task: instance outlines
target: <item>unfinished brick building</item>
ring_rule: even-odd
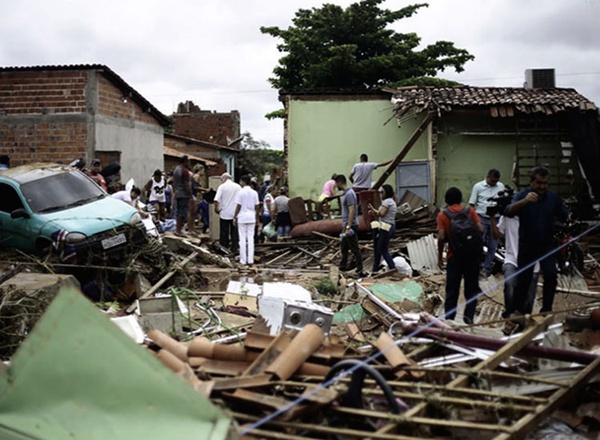
[[[240,115],[239,111],[233,110],[227,113],[208,110],[202,110],[191,101],[187,101],[178,105],[177,112],[172,115],[173,123],[173,131],[175,135],[198,140],[221,146],[218,150],[218,156],[226,165],[229,172],[233,174],[235,167],[235,160],[242,141]],[[214,157],[208,156],[214,160]]]
[[[126,178],[133,177],[137,183],[145,181],[152,171],[163,166],[163,131],[171,123],[166,117],[115,73],[105,65],[72,65],[64,66],[0,67],[0,154],[9,154],[13,166],[36,161],[47,161],[69,163],[77,157],[85,157],[88,162],[96,156],[105,164],[114,161],[121,163],[121,175]]]

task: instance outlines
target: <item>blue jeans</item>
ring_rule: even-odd
[[[394,223],[389,231],[385,231],[379,228],[373,229],[374,260],[373,265],[373,272],[376,272],[379,268],[382,256],[384,258],[390,270],[395,268],[395,265],[389,251],[389,244],[391,237],[394,235],[396,228]]]
[[[446,319],[454,319],[456,315],[456,309],[459,297],[461,280],[464,278],[464,295],[468,303],[465,307],[463,318],[465,323],[472,323],[474,319],[477,302],[475,298],[480,292],[478,281],[479,277],[479,256],[473,256],[459,257],[455,255],[447,261],[446,290],[446,295],[444,307]]]
[[[503,318],[509,318],[515,311],[515,295],[516,293],[518,276],[515,275],[519,269],[512,264],[506,263],[503,266],[503,274],[505,279],[504,286],[504,296],[505,310],[502,314]],[[534,272],[532,278],[527,294],[526,300],[523,303],[523,309],[521,312],[526,314],[532,312],[534,302],[537,290],[537,284],[539,276],[539,272]]]
[[[483,228],[484,228],[483,239],[484,246],[488,247],[487,248],[487,254],[486,254],[483,267],[486,275],[489,276],[492,272],[492,268],[496,251],[497,249],[498,242],[493,236],[491,232],[490,219],[484,217],[480,217]]]

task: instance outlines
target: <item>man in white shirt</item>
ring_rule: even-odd
[[[221,174],[221,184],[218,188],[214,199],[215,211],[220,217],[220,234],[219,243],[223,246],[230,249],[236,254],[239,240],[237,228],[233,225],[233,220],[236,207],[236,197],[241,188],[237,183],[233,182],[231,175],[228,173]]]
[[[488,206],[492,206],[494,202],[488,199],[495,197],[501,192],[505,190],[504,185],[499,181],[500,177],[500,172],[496,169],[490,169],[485,179],[475,184],[473,187],[469,203],[476,211],[481,220],[481,223],[484,229],[483,238],[484,245],[488,248],[484,263],[484,269],[486,277],[490,276],[492,272],[492,268],[497,246],[497,242],[490,230],[490,216],[487,211]],[[498,214],[496,214],[496,220],[498,220]]]
[[[240,264],[245,265],[250,265],[254,264],[254,235],[260,212],[260,204],[258,194],[250,185],[251,179],[249,175],[245,175],[240,178],[241,186],[241,190],[237,193],[236,200],[236,206],[233,221],[235,226],[237,225],[239,237],[240,257]]]

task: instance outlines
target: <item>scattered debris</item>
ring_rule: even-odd
[[[600,431],[597,414],[600,383],[600,266],[593,236],[590,240],[583,270],[561,275],[554,314],[522,317],[523,331],[506,337],[502,332],[502,275],[480,282],[486,293],[479,300],[475,325],[462,325],[460,311],[456,321],[442,321],[445,276],[437,266],[437,245],[434,235],[436,209],[408,191],[400,204],[397,232],[389,244],[399,267],[359,279],[350,272],[339,272],[339,238],[315,231],[307,236],[257,244],[254,267],[238,265],[233,254],[205,235],[183,238],[164,232],[119,267],[66,265],[7,253],[0,288],[0,354],[8,366],[0,374],[0,387],[22,367],[21,358],[36,354],[26,347],[39,343],[37,320],[40,331],[62,320],[67,327],[58,331],[64,346],[79,347],[69,341],[81,334],[86,347],[76,355],[90,358],[77,363],[65,347],[57,349],[60,354],[33,373],[53,386],[39,390],[57,394],[53,367],[85,368],[88,383],[110,382],[106,389],[94,385],[82,402],[111,398],[133,403],[145,397],[147,369],[161,376],[156,392],[156,405],[174,404],[170,410],[151,410],[149,420],[135,418],[149,432],[159,421],[166,426],[145,438],[159,438],[159,433],[171,426],[170,436],[182,436],[195,422],[203,438],[243,437],[248,438],[521,438],[533,431],[561,430],[593,439]],[[101,310],[80,306],[71,293],[56,295],[65,282],[82,291]],[[106,341],[105,331],[112,335],[99,351],[87,354],[87,335]],[[367,268],[372,264],[372,243],[365,235],[360,241]],[[208,400],[228,409],[234,422],[223,416]],[[104,378],[108,371],[135,388],[121,384]],[[115,323],[106,330],[100,310]],[[176,374],[157,369],[156,359]],[[127,364],[135,378],[120,372]],[[0,407],[8,408],[8,399],[0,397]],[[3,426],[22,427],[9,421]],[[200,410],[205,416],[191,419]],[[128,336],[133,343],[121,343]]]

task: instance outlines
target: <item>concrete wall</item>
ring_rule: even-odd
[[[142,185],[151,177],[154,170],[164,168],[163,132],[157,126],[140,123],[135,123],[133,127],[122,120],[100,116],[96,118],[95,128],[96,152],[121,150],[121,180],[124,185],[131,177],[135,180],[136,186]]]
[[[324,183],[333,173],[342,174],[348,177],[353,165],[358,162],[361,152],[369,155],[369,161],[382,162],[394,158],[404,146],[407,140],[420,122],[422,118],[405,121],[400,129],[392,112],[392,105],[388,96],[318,96],[310,97],[300,95],[287,97],[288,115],[286,138],[286,146],[289,184],[291,197],[300,196],[307,198],[317,199]],[[426,132],[414,146],[405,160],[426,160],[428,156],[428,137]],[[372,179],[377,180],[386,167],[375,170]],[[388,178],[388,183],[395,187],[395,173]]]

